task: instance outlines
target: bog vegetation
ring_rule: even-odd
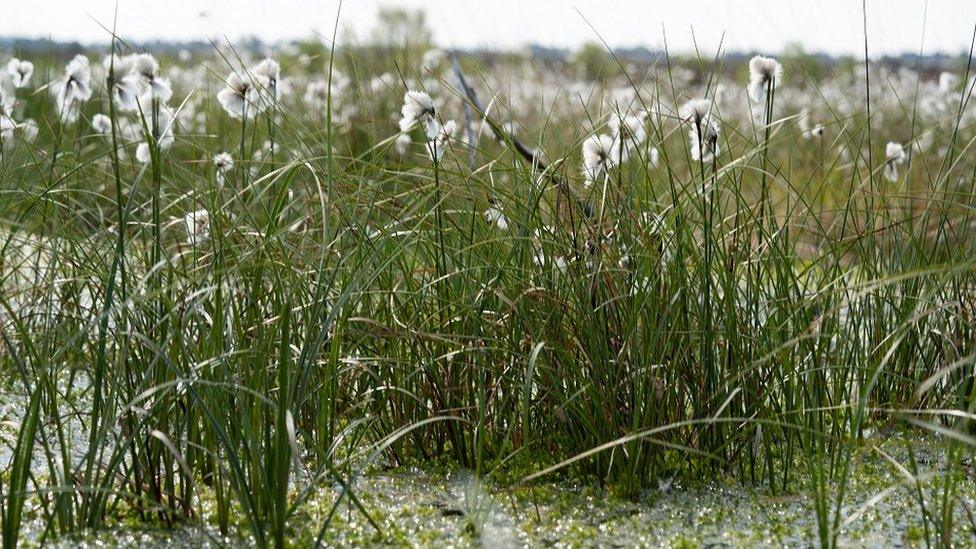
[[[527,483],[594,478],[618,495],[637,498],[664,478],[733,480],[772,491],[810,493],[821,545],[836,543],[848,477],[869,437],[935,437],[947,456],[939,475],[919,476],[913,453],[893,461],[893,479],[916,491],[927,543],[948,544],[968,534],[959,486],[972,478],[974,383],[975,164],[972,57],[953,60],[942,73],[860,60],[824,67],[798,54],[729,65],[724,58],[659,55],[647,62],[622,59],[591,47],[572,60],[542,60],[520,55],[466,56],[409,43],[393,29],[389,45],[289,46],[264,54],[217,43],[211,52],[155,57],[115,38],[108,47],[65,58],[54,55],[9,60],[0,92],[0,338],[4,428],[0,432],[0,511],[4,546],[15,546],[26,515],[44,523],[42,542],[131,520],[166,526],[203,519],[223,531],[239,527],[257,545],[282,545],[325,490],[330,504],[311,521],[321,542],[339,506],[372,518],[357,494],[357,480],[379,467],[450,461],[489,481]]]

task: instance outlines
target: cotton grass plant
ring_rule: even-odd
[[[966,156],[969,109],[962,97],[951,117],[937,105],[919,115],[947,149],[882,148],[866,134],[873,121],[859,101],[878,97],[948,101],[936,84],[838,75],[835,82],[785,81],[801,70],[758,56],[749,64],[750,78],[718,87],[717,61],[663,59],[618,78],[589,84],[593,97],[555,93],[567,85],[564,73],[540,67],[536,90],[494,85],[511,75],[418,55],[357,64],[357,49],[331,50],[313,61],[282,52],[271,58],[223,47],[199,71],[132,50],[117,40],[95,76],[86,56],[70,59],[60,76],[48,67],[24,81],[10,114],[16,137],[4,140],[1,211],[5,248],[0,368],[25,401],[2,481],[4,543],[13,544],[28,512],[43,524],[40,543],[123,520],[169,526],[204,520],[225,533],[242,530],[256,544],[281,546],[310,526],[324,544],[341,513],[356,513],[383,535],[356,483],[378,467],[446,458],[491,481],[516,472],[520,483],[590,477],[629,497],[640,497],[660,479],[732,479],[774,492],[810,491],[822,545],[837,544],[845,513],[844,480],[878,432],[903,429],[907,438],[930,434],[949,447],[949,460],[938,479],[922,480],[916,464],[897,462],[923,507],[927,541],[949,545],[959,535],[957,489],[973,450],[972,163]],[[891,100],[882,107],[891,139],[913,143],[901,103]],[[850,77],[862,87],[848,102],[833,102]],[[42,120],[34,142],[21,136],[30,120]],[[22,89],[48,81],[48,94]]]

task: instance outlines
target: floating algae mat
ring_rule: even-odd
[[[818,544],[818,526],[812,498],[805,492],[773,493],[765,486],[713,481],[692,487],[664,478],[658,490],[646,492],[633,501],[616,497],[595,483],[559,480],[504,486],[478,480],[467,470],[428,470],[404,467],[363,475],[351,487],[381,532],[345,497],[336,505],[342,486],[324,487],[290,519],[289,541],[295,546],[307,546],[319,541],[328,546],[463,546],[508,547],[535,546],[646,546],[701,547],[810,546]],[[881,451],[895,461],[906,460],[909,443],[916,453],[921,492],[927,501],[941,496],[936,479],[945,462],[944,442],[929,437],[923,442],[910,442],[905,434],[874,445],[870,440],[858,451],[840,516],[841,526],[838,540],[842,546],[884,547],[925,545],[925,529],[915,484],[907,483],[891,460],[880,457]],[[220,534],[210,515],[170,528],[127,527],[123,521],[110,528],[80,536],[60,538],[44,545],[74,547],[255,546],[244,525],[232,526],[227,535]],[[968,481],[957,484],[953,542],[957,546],[976,546],[976,528],[970,511],[976,506],[976,485]],[[38,517],[27,524],[24,539],[28,545],[39,545],[45,525]],[[324,517],[333,516],[324,530]]]
[[[660,546],[683,547],[738,546],[810,546],[818,544],[818,521],[812,495],[803,489],[802,479],[794,479],[792,492],[774,492],[763,484],[744,484],[731,479],[690,485],[673,477],[660,479],[656,490],[648,490],[632,500],[615,496],[611,490],[564,470],[530,483],[481,481],[472,473],[443,462],[435,466],[374,469],[348,484],[369,515],[369,519],[346,497],[342,497],[343,485],[324,482],[288,521],[288,540],[295,546],[308,546],[318,541],[329,546],[391,545],[396,546],[475,546],[498,547],[543,546]],[[926,533],[919,497],[920,493],[930,513],[938,512],[950,444],[946,438],[909,431],[895,431],[885,435],[868,433],[854,453],[840,518],[839,543],[844,546],[925,546]],[[147,526],[122,511],[105,529],[56,539],[49,530],[36,494],[29,498],[22,536],[23,546],[98,547],[255,546],[238,508],[226,535],[218,530],[211,493],[200,491],[202,514],[168,528]],[[955,483],[952,544],[976,547],[976,483],[972,483],[972,454],[966,453],[961,468],[967,478]],[[14,394],[0,391],[0,471],[6,471],[12,457],[10,451],[25,402]],[[838,481],[833,481],[828,495],[829,519],[834,521]],[[42,486],[47,466],[36,454],[32,467]],[[911,451],[918,466],[913,476],[907,471]]]

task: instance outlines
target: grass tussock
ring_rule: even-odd
[[[523,58],[472,60],[443,54],[364,47],[279,53],[274,63],[222,45],[206,58],[146,60],[115,40],[106,62],[37,58],[29,85],[5,88],[0,195],[2,238],[0,320],[2,391],[22,400],[0,467],[3,545],[15,546],[25,507],[45,524],[42,540],[105,526],[120,517],[164,525],[206,519],[222,529],[244,528],[257,545],[282,545],[321,489],[338,488],[313,523],[322,542],[340,505],[373,520],[357,498],[356,479],[376,467],[448,459],[488,479],[594,478],[633,498],[665,479],[731,478],[779,492],[810,492],[822,545],[834,544],[843,520],[845,484],[869,433],[936,434],[949,455],[942,475],[922,480],[914,463],[893,462],[917,490],[927,542],[951,544],[974,443],[974,188],[970,63],[938,80],[909,67],[894,71],[869,63],[816,78],[799,65],[762,58],[751,76],[717,58],[689,60],[663,55],[648,65],[605,58],[599,75],[576,77],[572,68]]]

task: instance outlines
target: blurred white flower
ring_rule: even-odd
[[[454,120],[448,120],[445,124],[441,125],[435,121],[428,125],[428,129],[432,126],[437,126],[436,130],[435,137],[428,142],[428,151],[432,160],[440,161],[443,155],[453,138],[457,125]]]
[[[374,93],[379,93],[394,88],[396,84],[396,78],[391,73],[387,72],[371,79],[369,84],[370,90]]]
[[[508,226],[507,219],[502,211],[493,205],[486,210],[484,214],[487,222],[501,230],[507,230]]]
[[[685,122],[693,124],[710,116],[712,108],[712,103],[706,99],[693,99],[688,101],[681,107],[680,114],[681,119]]]
[[[928,150],[933,145],[935,136],[933,131],[927,130],[920,135],[916,138],[913,144],[915,150],[921,152]]]
[[[37,123],[32,119],[27,119],[19,125],[20,130],[24,140],[28,142],[33,142],[37,137],[39,130]]]
[[[109,134],[112,130],[112,123],[110,118],[104,114],[98,113],[93,116],[91,123],[93,129],[96,133],[104,135]]]
[[[629,157],[631,152],[641,145],[647,139],[647,131],[645,127],[646,113],[642,113],[635,115],[622,115],[616,112],[611,117],[609,124],[612,138],[614,139],[615,145],[612,152],[615,164],[619,165],[624,163]]]
[[[14,97],[0,84],[0,130],[7,139],[12,138],[12,133],[16,124],[13,118]]]
[[[0,140],[5,144],[12,142],[14,138],[14,132],[18,125],[8,116],[0,114]]]
[[[820,124],[812,125],[810,124],[811,116],[808,109],[805,108],[800,111],[797,124],[801,132],[801,136],[805,139],[809,139],[813,137],[819,137],[823,135],[824,131],[824,127]]]
[[[217,99],[226,112],[234,119],[253,118],[263,109],[258,98],[258,92],[251,83],[240,76],[235,72],[231,72],[225,81],[226,87],[217,92]]]
[[[710,119],[706,119],[701,124],[694,127],[690,130],[689,134],[691,149],[691,156],[693,160],[699,160],[703,162],[710,162],[719,154],[720,150],[718,143],[719,129]]]
[[[556,270],[562,272],[566,271],[568,264],[564,256],[555,256],[550,262],[550,259],[542,248],[540,248],[533,251],[533,257],[532,259],[534,264],[539,267],[545,267],[551,264]]]
[[[133,68],[134,56],[124,56],[110,55],[103,58],[102,64],[106,72],[106,79],[112,90],[111,95],[117,106],[123,111],[134,111],[138,108],[137,99],[139,92],[139,76],[131,73]]]
[[[213,160],[217,173],[221,174],[225,174],[234,168],[234,162],[232,156],[226,152],[221,152],[214,156]]]
[[[136,120],[131,118],[121,117],[117,117],[114,122],[116,126],[116,130],[121,138],[126,141],[135,141],[139,140],[143,137],[144,129],[141,120]]]
[[[19,89],[27,86],[33,73],[34,69],[33,64],[29,61],[12,58],[7,65],[7,72],[11,77],[11,82],[14,88]]]
[[[401,109],[402,119],[398,122],[401,132],[407,133],[418,125],[423,125],[428,139],[436,139],[440,128],[435,119],[436,112],[434,103],[430,96],[425,92],[409,90],[405,93],[403,99],[404,103]]]
[[[303,98],[304,106],[309,109],[315,111],[322,110],[327,105],[329,87],[326,80],[320,78],[308,82]]]
[[[687,102],[681,109],[681,118],[690,125],[689,136],[692,159],[704,162],[710,162],[720,151],[718,143],[719,127],[713,120],[711,112],[711,103],[704,99],[695,99]]]
[[[641,113],[637,115],[621,115],[615,113],[611,118],[609,123],[612,136],[617,139],[622,139],[627,146],[637,146],[644,142],[647,137],[647,131],[645,127],[646,113]]]
[[[757,55],[750,60],[749,65],[750,79],[748,87],[748,92],[752,100],[757,103],[765,100],[767,90],[773,90],[778,86],[782,79],[782,65],[773,58]]]
[[[267,57],[251,70],[257,83],[260,87],[261,97],[268,102],[273,102],[280,99],[282,90],[279,85],[280,75],[280,64],[275,60]]]
[[[960,80],[958,76],[953,73],[945,71],[940,73],[938,82],[940,93],[946,94],[954,92],[958,89]]]
[[[447,58],[447,53],[443,50],[435,48],[427,51],[423,54],[421,62],[421,68],[423,72],[435,72]]]
[[[712,94],[713,102],[717,105],[721,105],[725,101],[728,90],[727,86],[724,83],[720,82],[715,86],[714,93]]]
[[[148,141],[154,140],[158,149],[163,150],[169,149],[175,141],[174,133],[176,121],[174,113],[166,105],[158,105],[155,113],[151,112],[152,106],[144,104],[152,102],[152,97],[148,94],[140,97],[140,102],[144,103],[142,108],[148,128],[148,134],[143,131],[145,141],[139,144],[136,150],[136,159],[143,163],[150,162],[151,156]]]
[[[648,154],[649,158],[648,159],[648,164],[650,168],[656,168],[659,164],[659,150],[655,147],[650,147]]]
[[[156,111],[153,112],[152,96],[145,95],[140,98],[141,105],[141,109],[145,117],[149,132],[149,137],[156,138],[159,148],[166,149],[170,147],[174,141],[174,131],[176,123],[176,118],[175,114],[168,106],[160,104],[155,105]]]
[[[62,122],[69,123],[76,121],[78,116],[80,103],[90,100],[92,94],[90,65],[87,57],[78,54],[67,65],[63,76],[51,84],[50,91],[56,102],[56,107]]]
[[[76,122],[80,115],[80,103],[73,101],[71,102],[65,103],[58,107],[58,112],[59,118],[63,124],[70,124]]]
[[[184,216],[183,221],[187,234],[187,243],[191,246],[195,247],[201,244],[209,235],[209,212],[203,208],[189,213]]]
[[[213,160],[216,171],[216,181],[219,186],[222,186],[226,180],[226,174],[234,168],[234,162],[232,156],[225,151],[214,156]]]
[[[399,156],[405,155],[412,142],[410,136],[406,133],[399,133],[395,141],[395,150]]]
[[[892,142],[888,142],[885,151],[886,156],[884,170],[884,174],[886,179],[893,182],[898,180],[898,166],[906,161],[907,155],[904,148],[900,143]]]
[[[341,99],[350,85],[350,79],[337,70],[333,70],[331,77],[331,82],[325,78],[319,78],[312,80],[307,84],[303,98],[305,107],[314,114],[326,115],[330,100],[331,102],[333,121],[339,123],[344,122],[350,114],[339,108]]]
[[[594,134],[584,140],[582,146],[583,165],[582,172],[587,186],[593,183],[600,175],[604,174],[616,165],[614,159],[617,142],[613,137],[603,134]]]
[[[148,143],[144,142],[138,144],[135,156],[138,161],[143,164],[149,163],[151,159],[151,152]]]
[[[620,256],[618,260],[618,267],[622,270],[629,270],[631,267],[632,261],[626,246],[621,246],[620,251]]]
[[[165,103],[169,100],[172,94],[172,90],[169,80],[160,77],[158,73],[160,68],[158,62],[152,54],[145,53],[135,55],[132,62],[132,71],[139,79],[143,84],[150,97],[156,98],[160,101]]]
[[[275,60],[267,57],[254,67],[252,71],[259,84],[266,87],[276,86],[280,78],[280,64]]]

